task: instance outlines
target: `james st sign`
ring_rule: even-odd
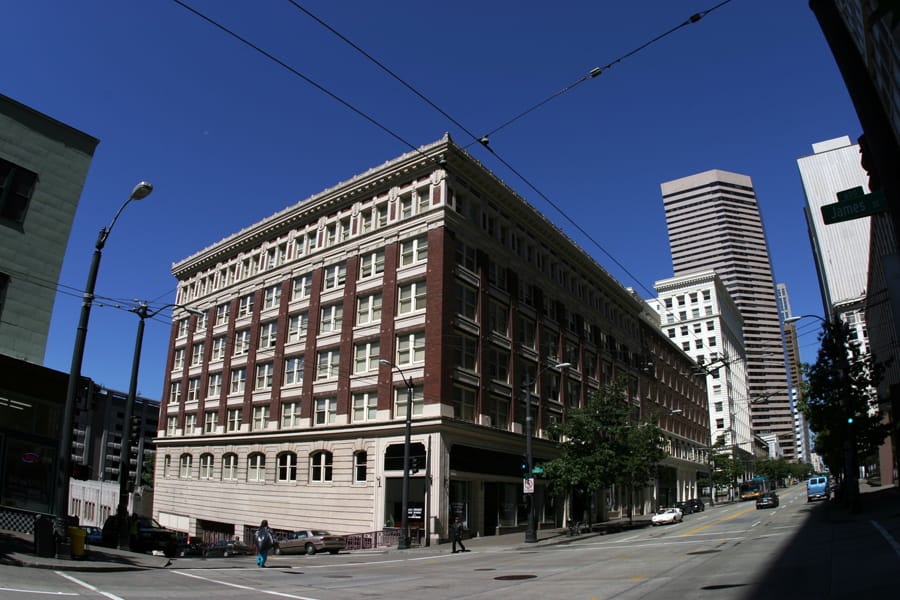
[[[832,224],[864,217],[886,210],[886,200],[882,190],[866,194],[861,186],[837,193],[838,203],[823,205],[821,211],[825,225]]]

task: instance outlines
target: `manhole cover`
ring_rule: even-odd
[[[701,550],[699,551],[689,552],[686,554],[691,555],[701,555],[706,554],[717,553],[721,551],[719,550]]]
[[[517,575],[507,575],[495,577],[495,580],[523,580],[527,579],[536,578],[536,575],[526,574],[519,574]]]

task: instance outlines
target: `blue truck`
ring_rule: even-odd
[[[823,499],[824,500],[829,500],[830,495],[828,478],[827,476],[817,475],[808,479],[807,484],[807,502]]]

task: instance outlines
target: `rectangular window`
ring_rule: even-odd
[[[288,336],[287,343],[292,344],[302,342],[306,339],[308,328],[308,312],[303,312],[289,317],[288,322]]]
[[[290,402],[282,404],[281,427],[283,429],[297,428],[301,426],[301,402],[297,401],[298,402]]]
[[[216,307],[216,325],[224,325],[228,323],[230,310],[230,304],[221,304]]]
[[[338,376],[339,358],[339,351],[337,349],[319,352],[317,362],[317,380],[324,380],[333,379]]]
[[[242,408],[233,408],[227,410],[227,430],[230,432],[235,432],[240,431],[242,419]]]
[[[509,352],[507,351],[495,348],[490,348],[487,353],[488,367],[489,375],[492,380],[504,383],[509,383]]]
[[[397,336],[397,365],[405,365],[424,362],[425,358],[425,332],[416,332]]]
[[[260,328],[259,349],[262,350],[275,347],[277,343],[277,328],[278,326],[277,321],[271,321],[261,325]]]
[[[256,365],[256,377],[255,390],[264,390],[271,389],[273,381],[273,376],[274,370],[273,363],[269,362]]]
[[[178,371],[182,370],[184,366],[185,351],[184,348],[179,348],[174,351],[173,360],[173,370]]]
[[[380,346],[378,341],[356,344],[354,350],[354,374],[360,374],[377,370],[379,364]]]
[[[357,297],[357,325],[363,325],[380,322],[382,306],[382,297],[380,293],[366,296]]]
[[[292,290],[292,301],[302,300],[307,298],[310,296],[312,284],[312,276],[309,274],[303,274],[293,279]]]
[[[217,398],[222,395],[222,373],[210,373],[207,383],[207,387],[206,398]]]
[[[267,310],[270,309],[276,309],[280,306],[281,292],[282,289],[280,283],[266,288],[264,291],[263,305],[263,309]]]
[[[471,371],[477,371],[477,343],[476,338],[461,334],[457,336],[457,343],[454,348],[456,354],[455,361],[457,367]]]
[[[12,222],[20,225],[24,223],[30,202],[38,177],[36,173],[0,158],[0,219]]]
[[[230,393],[241,393],[245,391],[246,377],[246,369],[242,367],[231,370],[230,385]]]
[[[197,425],[197,418],[196,414],[190,413],[185,415],[185,424],[184,433],[187,435],[192,435],[196,433]]]
[[[173,436],[177,434],[178,416],[169,416],[167,419],[167,427],[166,431],[168,436]]]
[[[277,459],[277,481],[284,482],[296,481],[297,473],[297,459],[294,453],[287,452],[279,455]]]
[[[188,387],[186,400],[189,402],[195,402],[199,400],[200,396],[200,381],[199,377],[195,378],[190,378],[188,381]]]
[[[458,282],[455,286],[455,293],[456,309],[457,313],[474,321],[477,317],[477,295],[475,289]]]
[[[384,269],[384,251],[380,249],[370,253],[364,254],[360,256],[360,279],[374,276],[383,273]]]
[[[216,432],[218,416],[218,411],[214,410],[206,411],[205,414],[204,429],[205,433],[214,433]]]
[[[456,258],[458,265],[473,272],[476,270],[476,252],[474,248],[458,240],[457,239],[456,248]]]
[[[336,398],[315,398],[314,425],[322,425],[334,423],[336,418],[337,412],[336,406],[337,402]]]
[[[320,334],[340,332],[342,325],[342,304],[340,303],[322,307],[321,311]]]
[[[353,394],[352,403],[352,418],[354,422],[374,421],[377,417],[377,394],[366,392],[364,393],[357,393]]]
[[[264,430],[268,427],[269,417],[269,406],[254,406],[253,408],[251,429],[254,431],[259,431]]]
[[[240,298],[238,306],[238,311],[237,316],[238,318],[250,316],[253,311],[254,298],[253,294],[249,294]]]
[[[182,386],[181,381],[173,381],[170,383],[169,404],[177,404],[181,402]]]
[[[226,349],[226,338],[223,336],[221,336],[213,339],[212,346],[211,360],[215,361],[217,360],[221,360],[225,357]]]
[[[489,303],[489,328],[490,330],[503,336],[508,336],[509,328],[509,308],[504,304],[493,301]]]
[[[235,333],[235,340],[233,354],[235,356],[243,355],[248,353],[250,348],[250,329],[245,329]]]
[[[337,264],[331,265],[325,268],[323,287],[324,290],[334,289],[345,284],[346,276],[346,265],[342,263]]]
[[[406,411],[409,395],[409,388],[405,386],[401,388],[395,388],[395,400],[394,415],[397,419],[406,417]],[[424,412],[424,395],[422,385],[413,386],[412,401],[412,415],[422,415]]]
[[[263,454],[259,453],[249,455],[248,460],[247,480],[250,482],[265,482],[265,458]]]
[[[190,321],[186,318],[178,320],[177,326],[177,337],[182,338],[187,336],[189,332],[189,327]]]
[[[399,200],[400,212],[401,218],[410,218],[413,214],[413,199],[411,194],[402,196]]]
[[[427,237],[422,236],[413,239],[405,240],[400,243],[400,266],[407,266],[426,261],[428,252],[427,241]]]
[[[417,311],[425,310],[426,306],[426,285],[425,281],[419,281],[406,284],[400,285],[399,289],[398,310],[398,314],[406,314]]]
[[[518,327],[516,332],[517,342],[526,348],[535,349],[536,341],[536,324],[534,320],[524,315],[518,315]]]
[[[285,386],[290,385],[302,385],[303,381],[303,374],[305,362],[303,356],[294,356],[286,359],[283,383]]]
[[[204,356],[205,346],[204,342],[200,342],[192,345],[192,354],[191,365],[196,366],[202,364]]]

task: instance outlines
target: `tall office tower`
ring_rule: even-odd
[[[793,418],[784,359],[784,347],[767,244],[751,177],[719,170],[711,170],[661,184],[675,277],[708,270],[716,272],[733,298],[744,321],[744,340],[746,355],[746,369],[749,386],[752,425],[756,434],[776,433],[786,459],[796,460]]]
[[[869,264],[870,218],[866,217],[829,224],[824,223],[821,206],[839,202],[836,193],[860,186],[868,193],[868,176],[860,164],[859,146],[851,143],[848,136],[816,143],[812,146],[814,154],[797,160],[806,198],[805,212],[826,315],[841,319],[850,325],[857,339],[867,348],[865,328],[865,305]]]
[[[794,416],[796,447],[796,459],[800,462],[808,463],[810,454],[809,439],[809,430],[803,415],[797,408],[803,394],[801,358],[799,348],[796,322],[785,322],[788,318],[793,316],[790,305],[790,301],[786,285],[780,282],[776,287],[776,294],[779,310],[784,327],[784,334],[792,408]]]

